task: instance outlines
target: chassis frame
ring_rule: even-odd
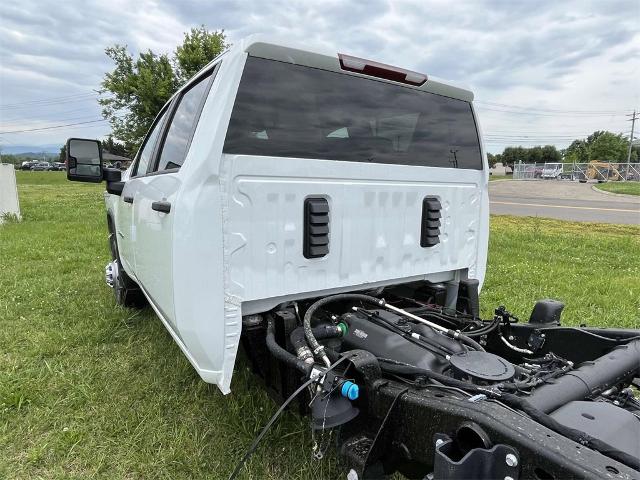
[[[640,473],[624,464],[576,442],[546,427],[524,414],[494,399],[471,395],[455,388],[428,384],[409,385],[383,375],[376,357],[364,350],[351,350],[349,375],[359,380],[361,396],[357,403],[360,413],[355,419],[341,427],[338,434],[338,450],[345,467],[353,471],[351,478],[368,479],[384,478],[397,471],[410,478],[439,480],[448,479],[490,478],[509,479],[638,479]],[[513,344],[535,348],[537,356],[551,351],[577,364],[594,360],[634,337],[640,336],[640,330],[573,327],[528,322],[510,324],[507,333]],[[262,377],[269,393],[279,403],[300,385],[300,374],[272,357],[264,346],[264,326],[260,324],[244,325],[243,346],[255,373]],[[455,452],[456,436],[460,436],[461,425],[474,431],[485,441],[461,455]],[[522,361],[522,355],[509,348],[495,335],[489,335],[485,340],[487,347],[510,361]],[[288,345],[289,334],[297,325],[295,315],[280,315],[275,329],[279,344]],[[299,414],[308,414],[309,397],[298,400]]]

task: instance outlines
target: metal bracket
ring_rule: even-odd
[[[489,449],[481,448],[474,448],[470,450],[460,458],[460,452],[455,443],[449,436],[442,434],[436,434],[435,439],[436,444],[434,465],[433,480],[440,480],[506,479],[517,480],[519,476],[519,470],[520,458],[518,452],[512,447],[501,444],[496,445]]]

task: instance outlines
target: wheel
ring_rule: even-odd
[[[144,295],[135,281],[130,278],[121,266],[115,234],[110,227],[109,242],[112,259],[105,268],[105,279],[107,284],[113,289],[115,298],[118,305],[126,307],[143,308],[147,303]]]

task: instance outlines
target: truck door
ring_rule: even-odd
[[[176,214],[176,203],[182,183],[180,168],[185,160],[190,144],[212,77],[210,71],[179,94],[168,111],[168,120],[163,129],[155,156],[155,161],[146,175],[136,178],[134,188],[135,194],[133,223],[136,231],[136,251],[135,260],[138,279],[155,307],[174,330],[177,325],[174,312],[173,289],[172,247],[173,235],[173,219]]]
[[[137,234],[133,216],[134,201],[138,189],[141,183],[139,177],[146,175],[167,113],[166,109],[159,116],[144,142],[123,189],[122,193],[118,200],[115,230],[117,237],[120,261],[127,272],[137,279],[137,273],[135,269],[135,258]]]

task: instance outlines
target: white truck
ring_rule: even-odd
[[[69,180],[106,183],[107,218],[112,258],[105,273],[119,304],[131,306],[149,303],[203,380],[229,393],[238,348],[242,345],[253,367],[275,398],[287,405],[297,397],[319,432],[340,427],[340,449],[353,478],[376,478],[398,470],[414,478],[481,478],[628,478],[637,467],[638,405],[626,389],[637,375],[640,352],[637,331],[561,327],[561,303],[549,300],[537,302],[529,322],[521,323],[501,306],[491,320],[481,320],[477,296],[485,275],[489,226],[488,171],[470,90],[417,72],[333,52],[314,50],[260,37],[249,37],[218,57],[182,87],[159,113],[131,167],[125,172],[104,168],[98,141],[73,138],[67,142]]]
[[[545,164],[542,170],[541,177],[543,179],[559,179],[563,171],[563,163],[545,163]]]

